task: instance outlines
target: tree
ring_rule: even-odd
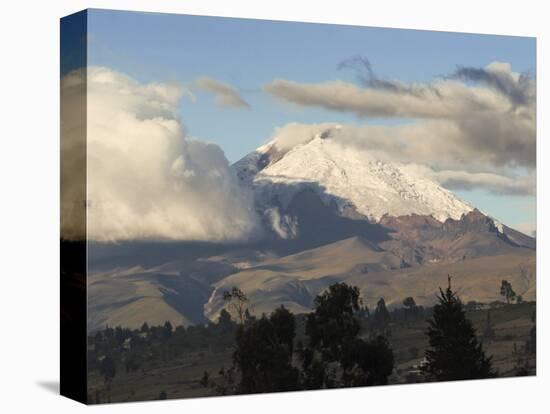
[[[171,325],[170,321],[166,321],[163,327],[163,334],[164,338],[169,338],[172,336],[173,330],[172,323]]]
[[[391,318],[390,314],[387,309],[384,298],[380,298],[377,304],[373,317],[374,327],[376,331],[380,332],[384,335],[389,334],[388,327]]]
[[[294,315],[290,312],[282,305],[273,312],[270,317],[270,320],[274,328],[276,336],[280,342],[288,347],[290,354],[292,354],[294,346],[293,346],[296,333],[296,324]]]
[[[255,317],[251,315],[251,314],[248,308],[247,308],[244,313],[244,318],[245,322],[250,322],[256,319],[255,318]]]
[[[413,297],[409,296],[410,297],[406,297],[403,301],[403,304],[406,308],[411,309],[417,308],[416,307],[416,303]]]
[[[393,370],[394,362],[394,356],[386,338],[382,336],[379,336],[373,340],[367,341],[357,338],[344,344],[341,360],[341,365],[343,370],[342,381],[342,386],[357,386],[386,385]]]
[[[232,329],[234,325],[230,314],[226,309],[222,309],[219,316],[218,321],[218,325],[221,329],[223,332],[227,332],[231,330]]]
[[[370,311],[367,305],[363,303],[362,307],[361,305],[358,312],[356,312],[356,316],[361,320],[367,321],[369,319],[370,315]]]
[[[410,297],[406,297],[403,301],[403,304],[406,309],[406,313],[405,316],[410,318],[411,319],[417,318],[416,317],[418,313],[418,309],[415,301],[413,297],[409,296]]]
[[[449,276],[449,284],[445,292],[440,288],[439,303],[433,307],[432,319],[428,321],[429,325],[426,335],[428,336],[430,348],[425,353],[427,362],[422,368],[428,378],[440,381],[491,378],[497,376],[492,368],[491,357],[486,357],[481,345],[476,338],[476,333],[471,322],[466,318],[461,301],[452,290]]]
[[[506,280],[502,280],[501,286],[500,289],[500,295],[504,297],[506,300],[507,304],[508,304],[516,298],[516,294],[512,288],[512,285]]]
[[[315,299],[315,311],[309,314],[306,320],[306,334],[309,340],[308,346],[299,351],[303,369],[303,380],[304,388],[308,389],[329,388],[337,386],[353,386],[385,384],[393,369],[394,361],[393,354],[385,338],[380,336],[369,342],[357,337],[361,328],[357,316],[360,311],[360,300],[358,288],[342,283],[338,283],[331,286]]]
[[[238,320],[241,325],[243,324],[245,319],[245,315],[249,308],[250,304],[249,300],[242,290],[234,286],[231,291],[223,291],[223,297],[224,301],[228,303],[227,308],[231,311],[235,313]]]
[[[245,326],[241,325],[237,331],[236,344],[236,349],[233,355],[234,366],[240,371],[240,382],[237,388],[238,393],[254,393],[299,390],[299,372],[292,364],[292,355],[293,349],[292,344],[295,334],[295,326],[294,315],[282,306],[272,313],[269,318],[264,315],[259,319]]]
[[[523,302],[523,296],[521,295],[517,295],[516,298],[516,303],[518,304],[522,304]]]
[[[359,291],[357,287],[351,287],[344,283],[337,283],[332,285],[321,294],[314,299],[315,311],[307,316],[305,330],[306,335],[309,337],[309,343],[310,347],[319,351],[323,354],[323,358],[328,362],[336,361],[341,353],[342,349],[342,344],[348,340],[355,338],[359,332],[360,326],[359,322],[353,314],[360,309],[359,302]]]
[[[116,368],[115,363],[112,357],[108,356],[106,356],[102,361],[100,367],[100,372],[104,379],[105,384],[106,384],[110,385],[116,374]]]

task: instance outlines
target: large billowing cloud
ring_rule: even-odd
[[[238,241],[257,236],[258,220],[253,208],[252,195],[240,186],[230,170],[223,152],[217,145],[188,138],[176,113],[177,104],[185,90],[179,85],[154,83],[141,84],[122,74],[103,67],[89,67],[87,74],[87,106],[88,234],[90,240],[109,241],[141,239],[168,240]],[[74,72],[62,81],[62,99],[69,97],[74,89],[81,86],[86,79],[82,72]],[[70,204],[71,200],[62,200],[62,204]],[[73,155],[65,152],[64,157]]]
[[[215,101],[218,106],[240,108],[249,108],[250,106],[235,88],[227,84],[208,77],[202,77],[194,81],[197,87],[215,95],[216,99]]]

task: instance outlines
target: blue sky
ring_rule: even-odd
[[[397,79],[404,82],[427,82],[450,73],[460,66],[483,67],[494,61],[509,62],[515,72],[535,73],[535,40],[531,38],[480,35],[313,24],[161,14],[91,10],[88,19],[88,64],[105,66],[125,73],[141,82],[179,82],[190,87],[197,77],[207,76],[236,87],[251,108],[226,108],[215,105],[213,96],[204,91],[193,89],[196,100],[182,99],[178,110],[190,136],[218,143],[231,163],[267,141],[275,128],[290,122],[316,123],[331,122],[360,125],[368,121],[350,114],[309,107],[299,107],[282,104],[261,91],[261,86],[277,78],[307,83],[319,83],[338,79],[355,83],[354,72],[338,70],[338,63],[357,54],[368,57],[377,75],[386,79]],[[464,199],[507,224],[535,223],[534,196],[497,196],[481,190],[456,192]],[[391,122],[383,119],[372,119],[367,122]]]

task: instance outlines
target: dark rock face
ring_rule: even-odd
[[[383,250],[377,243],[391,240],[390,230],[384,226],[377,223],[372,223],[362,216],[352,218],[342,214],[334,201],[327,205],[322,201],[317,192],[308,188],[297,193],[285,209],[281,208],[281,213],[290,217],[297,223],[298,229],[297,236],[289,240],[281,240],[275,233],[265,247],[276,251],[280,254],[289,254],[316,247],[352,237],[358,236],[371,243],[373,249]],[[273,200],[273,205],[278,205],[277,200]]]
[[[476,209],[463,216],[458,220],[449,219],[442,223],[430,217],[422,216],[386,217],[380,222],[392,230],[392,242],[383,243],[383,247],[406,257],[413,256],[412,262],[416,264],[432,263],[444,261],[454,262],[478,257],[505,254],[517,248],[523,248],[534,249],[534,243],[528,236],[512,238],[508,236],[509,229],[505,227],[501,233],[493,220]]]
[[[339,209],[336,202],[324,203],[316,190],[304,189],[296,194],[283,213],[293,216],[298,224],[298,238],[284,241],[285,248],[297,251],[318,246],[349,237],[359,236],[373,244],[373,248],[390,252],[401,258],[403,267],[415,266],[443,262],[453,262],[485,256],[491,256],[508,253],[518,248],[535,249],[535,243],[533,239],[504,226],[501,233],[493,220],[476,209],[458,219],[448,219],[442,223],[431,216],[415,215],[396,217],[384,216],[379,223],[371,223],[367,218],[356,213],[353,206],[345,205],[343,209]]]

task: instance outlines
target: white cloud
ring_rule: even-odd
[[[341,112],[349,112],[365,118],[404,118],[414,120],[413,124],[394,126],[369,126],[368,135],[363,127],[351,139],[358,145],[374,148],[381,146],[385,148],[392,147],[410,161],[419,158],[423,161],[444,163],[482,165],[489,167],[519,167],[534,168],[536,141],[535,112],[535,81],[530,77],[513,72],[508,64],[495,62],[484,68],[460,68],[449,77],[426,84],[406,84],[395,81],[371,80],[363,87],[340,81],[312,84],[304,84],[278,78],[264,86],[264,90],[279,100],[302,106],[313,106]],[[367,137],[371,142],[362,142]]]
[[[391,125],[366,124],[359,126],[346,125],[336,128],[327,126],[332,139],[344,146],[350,146],[367,151],[383,160],[409,165],[409,169],[423,169],[423,174],[451,189],[466,189],[481,188],[496,194],[535,195],[536,134],[535,112],[536,108],[535,81],[533,77],[513,71],[510,64],[503,62],[492,62],[484,68],[459,67],[452,74],[429,83],[420,84],[381,79],[376,76],[367,58],[355,57],[341,63],[340,68],[354,70],[361,86],[341,81],[307,84],[277,78],[264,86],[264,90],[275,98],[295,105],[319,107],[335,111],[352,113],[363,118],[406,119],[410,122]],[[298,144],[324,125],[304,125],[290,124],[277,130],[286,146]],[[294,134],[302,138],[285,138]]]
[[[278,151],[286,152],[298,145],[305,144],[318,135],[323,133],[326,131],[337,130],[339,126],[333,123],[307,124],[295,123],[290,123],[283,126],[276,128],[272,136],[272,140]]]
[[[464,145],[460,134],[453,123],[443,120],[434,120],[396,126],[378,125],[353,126],[328,123],[312,124],[291,123],[275,129],[270,141],[278,151],[272,155],[277,156],[279,151],[283,154],[296,146],[304,144],[317,136],[332,140],[344,147],[351,147],[358,151],[365,151],[379,160],[397,163],[411,174],[423,178],[428,178],[439,183],[450,190],[463,190],[482,189],[494,194],[531,196],[535,195],[536,189],[534,171],[528,169],[520,170],[495,163],[493,158],[498,157],[499,150],[482,152]]]
[[[483,172],[473,172],[458,170],[441,170],[437,171],[427,166],[414,164],[409,164],[404,167],[409,173],[428,178],[438,182],[445,187],[452,190],[471,190],[475,188],[480,188],[497,195],[514,195],[531,196],[536,194],[535,175],[519,176],[512,177],[499,174]]]
[[[270,225],[270,227],[280,238],[285,239],[295,239],[298,235],[298,231],[299,227],[296,218],[286,215],[281,214],[278,207],[273,207],[265,210],[264,215]]]
[[[219,241],[234,241],[254,237],[258,229],[258,219],[253,208],[252,195],[240,186],[230,170],[223,152],[217,145],[188,138],[176,113],[177,102],[186,91],[180,86],[160,83],[140,84],[123,74],[101,67],[89,67],[87,77],[88,111],[87,115],[88,223],[88,239],[106,241],[141,239],[165,239]],[[72,74],[62,82],[62,97],[70,95],[72,90],[85,80],[81,72]],[[70,200],[62,200],[62,204],[69,204]],[[75,154],[63,153],[64,158]]]
[[[227,84],[208,77],[201,77],[194,82],[200,88],[215,95],[216,99],[216,104],[223,107],[245,108],[249,108],[250,106],[242,97],[236,89]]]
[[[535,195],[536,186],[535,185],[535,177],[532,175],[528,176],[512,177],[490,173],[472,173],[465,171],[454,171],[445,170],[436,172],[434,176],[441,184],[450,189],[459,190],[470,190],[473,188],[483,188],[488,191],[496,194],[509,195],[519,195],[530,196]]]
[[[536,238],[536,232],[537,234],[536,226],[536,222],[524,222],[520,223],[515,223],[509,226],[525,234]]]

